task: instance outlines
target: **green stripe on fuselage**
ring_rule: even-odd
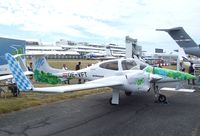
[[[175,70],[174,70],[163,68],[148,66],[143,70],[146,72],[160,75],[166,77],[172,78],[174,79],[185,80],[196,79],[196,77],[188,73],[183,72]]]

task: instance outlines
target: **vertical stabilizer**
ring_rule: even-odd
[[[30,81],[29,80],[24,74],[21,68],[16,60],[11,54],[7,53],[6,52],[5,57],[8,63],[9,67],[9,68],[14,78],[18,88],[20,91],[24,91],[31,90],[33,87]]]
[[[187,34],[183,28],[184,27],[175,27],[177,28],[165,29],[155,29],[158,31],[164,31],[168,33],[175,41],[181,48],[187,48],[194,47],[198,47],[198,46],[191,37]]]
[[[107,57],[110,56],[114,56],[112,54],[111,47],[110,46],[106,46],[106,55]]]
[[[35,70],[42,71],[49,73],[53,73],[66,72],[66,70],[59,69],[53,68],[49,65],[44,55],[34,55],[32,58],[33,68],[35,72]]]

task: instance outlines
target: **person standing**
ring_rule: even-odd
[[[65,65],[67,64],[63,64],[62,70],[68,70],[67,66]],[[67,78],[68,79],[63,81],[66,85],[66,80],[68,84],[70,84],[70,80],[71,79]]]
[[[32,62],[30,62],[28,68],[29,71],[33,71],[33,67]]]
[[[181,63],[180,61],[180,70],[183,72],[185,72],[185,68],[182,61]]]
[[[61,69],[66,70],[68,70],[67,66],[65,65],[67,64],[63,64],[63,68]]]
[[[189,74],[194,75],[194,71],[193,64],[191,61],[189,68]],[[192,79],[192,83],[194,86],[195,82],[194,79]],[[190,84],[190,80],[188,80],[188,84]]]
[[[28,68],[29,71],[33,72],[33,66],[32,62],[30,62]],[[31,75],[29,76],[31,80],[33,79],[33,75]]]
[[[75,68],[75,70],[80,70],[81,66],[81,62],[78,62],[78,63]],[[78,83],[81,84],[81,79],[78,79]]]

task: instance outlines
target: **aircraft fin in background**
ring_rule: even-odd
[[[111,47],[110,46],[106,46],[106,56],[114,56],[112,54]]]
[[[6,52],[5,57],[8,63],[9,67],[10,70],[14,78],[18,88],[21,91],[27,91],[32,89],[33,87],[29,79],[26,77],[21,68],[16,60],[11,54],[7,53]]]
[[[19,64],[23,71],[29,71],[21,57],[22,56],[14,56],[14,58],[16,58]]]
[[[181,59],[181,61],[185,58],[187,58],[187,54],[186,56],[184,49],[179,47],[178,50],[178,56],[180,61]]]
[[[187,34],[183,28],[184,27],[175,27],[177,28],[165,29],[156,29],[156,31],[164,31],[168,33],[176,42],[181,48],[187,48],[194,47],[198,47],[198,46],[191,37]]]
[[[44,71],[48,73],[55,73],[66,72],[66,70],[59,69],[53,68],[49,65],[45,57],[45,55],[33,55],[32,58],[33,68],[35,72],[35,70]]]
[[[184,49],[179,47],[178,51],[179,53],[179,55],[178,56],[181,61],[190,62],[191,64],[191,61],[187,56],[185,53]]]

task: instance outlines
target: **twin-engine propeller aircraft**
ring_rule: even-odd
[[[159,102],[166,102],[166,96],[162,95],[159,91],[156,84],[160,81],[165,80],[163,79],[169,78],[179,80],[184,80],[196,78],[194,76],[187,73],[159,68],[154,68],[143,63],[138,62],[133,59],[120,59],[104,61],[83,69],[77,71],[67,72],[68,76],[80,78],[90,80],[84,84],[72,85],[52,87],[35,88],[24,74],[13,56],[8,53],[5,56],[13,75],[15,79],[19,90],[26,91],[30,90],[34,92],[61,92],[59,93],[88,89],[106,87],[110,87],[113,89],[112,93],[112,97],[110,100],[110,104],[119,104],[119,95],[121,90],[125,91],[125,94],[129,95],[133,92],[139,92],[137,91],[148,92],[152,88],[154,89],[155,95],[158,99]],[[184,91],[193,92],[194,90],[183,89],[178,91]],[[153,87],[151,87],[151,83],[153,83]]]

